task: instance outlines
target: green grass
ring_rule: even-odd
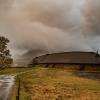
[[[12,90],[11,97],[10,99],[12,100],[16,100],[16,97],[18,93],[18,80],[16,76],[15,83]]]
[[[38,68],[32,68],[34,69],[29,72],[23,74],[19,76],[21,89],[20,94],[20,100],[99,100],[100,96],[100,80],[96,80],[80,77],[79,77],[72,72],[74,71],[69,71],[65,69],[49,68],[44,68],[36,67]],[[13,99],[11,100],[17,100],[13,98],[16,96],[14,95],[17,91],[18,81],[16,78],[16,85],[14,89],[15,91],[13,95],[12,94]]]
[[[16,74],[22,72],[29,71],[33,69],[34,68],[3,68],[5,69],[0,69],[0,75],[1,75],[5,74],[3,75],[8,74],[6,75]]]
[[[13,86],[12,93],[10,100],[16,100],[16,96],[18,96],[19,80],[20,78],[19,77],[16,77],[15,85]],[[29,99],[27,99],[28,98],[28,93],[25,92],[25,88],[23,88],[23,84],[22,84],[22,81],[20,81],[20,89],[21,91],[20,91],[20,94],[21,94],[19,97],[20,97],[20,100],[29,100]],[[25,99],[26,98],[26,99]]]

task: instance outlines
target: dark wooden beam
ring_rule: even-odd
[[[52,68],[54,68],[56,64],[54,64],[53,63]]]
[[[49,63],[48,65],[47,63],[45,67],[49,67]]]
[[[85,69],[85,65],[82,64],[80,67],[80,71],[84,70]]]

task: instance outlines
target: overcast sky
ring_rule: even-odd
[[[33,50],[40,49],[45,51],[46,50],[50,52],[72,51],[76,50],[80,51],[96,51],[98,48],[100,51],[100,12],[99,14],[100,8],[100,0],[0,0],[0,31],[1,35],[7,36],[10,40],[9,48],[10,48],[14,57],[16,57],[16,55],[21,55],[28,51]]]

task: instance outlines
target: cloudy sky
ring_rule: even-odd
[[[8,37],[10,40],[9,48],[11,49],[12,54],[15,59],[17,55],[23,55],[23,54],[33,50],[42,50],[50,52],[72,51],[96,51],[98,48],[100,51],[100,12],[99,14],[100,6],[100,0],[50,0],[0,0],[0,34]]]

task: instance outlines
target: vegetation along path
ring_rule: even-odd
[[[50,68],[36,67],[37,68],[32,68],[34,69],[29,72],[25,73],[19,75],[18,79],[16,81],[16,85],[14,89],[13,95],[11,100],[16,100],[16,95],[18,92],[16,88],[18,88],[19,84],[19,79],[20,81],[20,87],[19,96],[19,100],[100,100],[100,74],[98,71],[96,75],[96,72],[87,72],[73,71],[69,71],[65,69]],[[91,75],[92,75],[92,77],[88,77]],[[97,77],[98,75],[98,79]]]

